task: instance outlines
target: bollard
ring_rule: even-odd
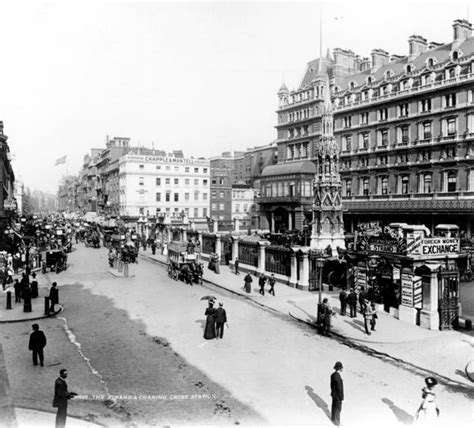
[[[32,312],[32,310],[31,297],[25,297],[24,300],[24,306],[23,311],[26,312]]]
[[[123,265],[123,269],[124,277],[128,277],[129,275],[129,265],[128,263],[124,263]]]
[[[470,319],[466,319],[465,322],[465,329],[469,331],[472,330],[472,321]]]
[[[36,281],[32,281],[31,286],[31,294],[32,298],[37,298],[39,294],[38,293],[38,283]]]
[[[121,273],[123,272],[123,261],[119,260],[118,263],[118,272]]]
[[[6,306],[7,311],[8,309],[12,309],[11,296],[11,291],[7,291],[6,296],[7,294]]]
[[[50,301],[49,297],[45,296],[44,311],[44,315],[50,315]]]

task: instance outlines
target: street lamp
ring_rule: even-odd
[[[322,290],[323,286],[322,279],[322,273],[325,263],[325,259],[323,258],[318,258],[316,261],[316,265],[318,272],[319,292],[319,304],[323,303],[322,302]]]

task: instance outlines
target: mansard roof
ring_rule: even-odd
[[[280,164],[272,165],[265,167],[262,173],[261,177],[276,176],[280,175],[299,174],[316,174],[316,168],[314,163],[308,160],[300,161],[284,163]]]

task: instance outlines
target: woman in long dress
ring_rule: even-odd
[[[206,319],[206,323],[204,331],[204,338],[209,340],[212,339],[216,338],[215,321],[215,314],[216,310],[213,306],[213,301],[209,301],[209,305],[205,312]]]
[[[425,379],[426,386],[422,390],[422,402],[415,415],[414,420],[414,424],[421,425],[432,426],[438,420],[439,414],[439,410],[436,404],[436,395],[433,389],[437,385],[437,380],[433,377],[429,377]]]

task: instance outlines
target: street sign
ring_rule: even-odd
[[[416,276],[413,276],[413,303],[415,308],[417,308],[421,309],[422,307],[422,277],[418,276],[414,275]]]
[[[401,304],[408,307],[413,307],[413,275],[408,273],[402,273],[401,278]]]

